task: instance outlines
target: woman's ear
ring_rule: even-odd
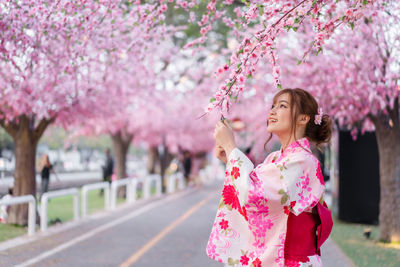
[[[305,114],[301,114],[298,118],[298,124],[304,126],[306,126],[310,119],[310,116]]]

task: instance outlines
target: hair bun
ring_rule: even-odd
[[[322,117],[321,124],[316,126],[315,139],[316,144],[318,145],[322,143],[326,143],[330,141],[332,132],[332,121],[329,115],[325,114],[324,113]]]

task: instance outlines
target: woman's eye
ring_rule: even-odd
[[[272,105],[271,108],[272,109],[276,106]]]
[[[286,108],[286,107],[283,103],[282,105],[281,103],[280,108]]]

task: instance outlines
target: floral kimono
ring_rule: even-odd
[[[322,266],[319,255],[309,256],[307,262],[285,259],[285,242],[289,213],[296,215],[306,212],[311,212],[318,203],[324,192],[324,183],[319,162],[311,153],[309,142],[305,137],[292,143],[283,152],[282,150],[271,153],[264,162],[255,168],[249,159],[237,147],[232,151],[228,159],[221,199],[206,250],[208,257],[231,266],[250,266],[254,267],[289,266]]]

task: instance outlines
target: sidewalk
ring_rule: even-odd
[[[323,245],[321,249],[322,262],[324,267],[355,267],[354,263],[350,260],[334,242],[329,238]]]

